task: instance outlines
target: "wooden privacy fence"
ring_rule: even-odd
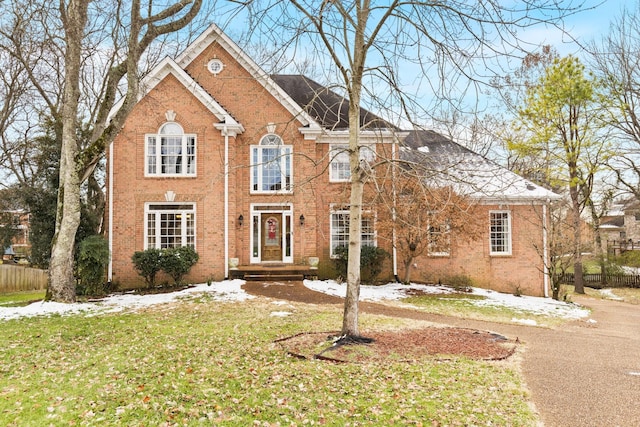
[[[47,283],[47,270],[4,264],[0,264],[0,293],[17,292],[21,291],[40,290],[46,289]]]
[[[589,287],[595,288],[610,287],[623,287],[640,288],[640,275],[633,275],[629,274],[621,275],[607,275],[605,283],[603,286],[602,275],[600,274],[584,274],[583,276],[584,284]],[[574,284],[574,273],[567,273],[561,276],[561,282],[569,284]]]

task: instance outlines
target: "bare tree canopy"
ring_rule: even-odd
[[[34,168],[26,162],[36,148],[29,142],[43,130],[42,121],[48,117],[54,124],[55,136],[53,140],[61,143],[60,171],[56,228],[50,260],[48,298],[59,301],[75,301],[75,287],[73,274],[74,244],[80,216],[81,185],[92,173],[137,100],[139,81],[161,52],[171,47],[166,36],[194,24],[202,5],[202,0],[184,0],[158,5],[151,1],[124,2],[79,0],[50,5],[39,2],[11,2],[0,4],[2,15],[0,28],[2,60],[14,65],[16,72],[25,79],[18,79],[12,90],[17,94],[25,84],[27,93],[14,98],[16,105],[29,105],[30,109],[19,112],[22,123],[6,132],[3,126],[4,154],[9,158],[22,158],[25,165],[12,164],[12,170]],[[119,97],[125,97],[117,111],[112,111]],[[9,155],[21,149],[18,155]],[[154,43],[162,45],[158,50]]]
[[[579,11],[583,4],[569,1],[546,0],[509,4],[495,0],[480,2],[471,1],[447,2],[407,1],[376,2],[368,0],[343,2],[333,1],[282,0],[278,1],[257,1],[250,3],[251,28],[256,30],[256,36],[282,47],[294,61],[299,52],[306,52],[325,73],[327,82],[337,83],[349,101],[349,151],[351,174],[349,253],[345,305],[342,333],[347,336],[359,336],[358,312],[361,221],[364,186],[370,175],[360,164],[360,107],[365,102],[371,110],[383,112],[390,122],[407,127],[412,124],[424,125],[429,118],[441,116],[440,111],[462,109],[466,103],[474,104],[479,97],[480,82],[499,72],[501,63],[511,56],[521,55],[530,49],[521,39],[521,31],[536,25],[557,25],[563,17]]]

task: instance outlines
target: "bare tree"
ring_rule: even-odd
[[[591,53],[591,63],[594,70],[605,84],[607,94],[613,103],[608,122],[613,131],[611,137],[616,139],[620,148],[620,152],[611,162],[612,170],[616,175],[619,182],[624,190],[634,195],[636,199],[640,200],[640,58],[637,53],[640,48],[640,41],[637,36],[640,31],[640,3],[636,3],[633,8],[624,8],[618,18],[612,23],[609,33],[600,40],[592,42],[588,47]]]
[[[61,152],[57,218],[49,271],[48,298],[58,301],[75,301],[75,282],[73,276],[74,242],[80,219],[81,184],[89,178],[102,158],[106,147],[113,139],[137,100],[140,79],[149,61],[153,61],[161,50],[154,50],[152,45],[167,35],[183,29],[191,24],[201,9],[202,0],[181,0],[165,4],[161,7],[152,2],[122,1],[63,0],[56,6],[33,2],[3,4],[2,51],[11,54],[13,59],[21,65],[30,83],[35,105],[39,106],[41,114],[51,117],[56,129],[56,140],[61,141]],[[115,104],[122,95],[124,101]],[[90,187],[94,191],[96,187],[94,181]]]
[[[338,78],[349,101],[349,152],[351,172],[349,251],[347,282],[342,334],[349,337],[359,337],[358,315],[360,248],[363,189],[368,175],[360,162],[360,108],[363,103],[375,101],[380,112],[403,111],[403,119],[392,114],[391,122],[416,123],[436,114],[444,104],[460,109],[469,98],[478,98],[477,82],[498,69],[499,61],[491,61],[522,52],[517,31],[539,23],[554,23],[563,16],[578,10],[555,0],[530,1],[523,5],[504,5],[501,1],[463,2],[392,1],[379,4],[368,0],[348,2],[332,1],[283,0],[252,3],[252,28],[261,29],[263,37],[273,37],[275,45],[307,47],[316,53],[317,64]],[[418,94],[429,92],[431,101],[427,107]],[[456,94],[468,95],[459,99]]]
[[[420,171],[421,167],[416,164],[412,171],[406,168],[396,176],[389,176],[390,180],[381,180],[377,182],[379,186],[374,201],[376,208],[378,229],[389,239],[395,238],[395,244],[404,267],[403,283],[409,283],[411,279],[412,264],[416,258],[431,254],[448,254],[454,244],[470,241],[480,237],[484,225],[479,215],[475,214],[475,205],[469,198],[459,195],[450,187],[435,187],[428,184],[427,176],[431,171]],[[395,194],[389,192],[387,188],[394,188]]]

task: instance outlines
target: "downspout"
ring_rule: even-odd
[[[393,274],[396,282],[401,283],[398,276],[397,255],[396,227],[396,189],[395,184],[396,178],[395,174],[396,170],[396,166],[395,162],[396,158],[396,141],[394,141],[392,145],[392,194],[393,200],[392,223],[393,224],[392,231],[392,254]]]
[[[113,245],[113,140],[109,146],[109,174],[108,197],[109,202],[108,207],[108,246],[110,255],[109,259],[107,275],[107,282],[112,284],[113,267],[112,263]]]
[[[229,139],[227,126],[225,124],[223,130],[225,141],[225,153],[224,176],[224,237],[224,264],[225,278],[229,279],[229,262],[228,264],[229,256],[229,176]]]
[[[543,269],[544,297],[547,298],[549,297],[549,274],[548,261],[549,263],[548,254],[547,215],[547,207],[549,200],[543,204]]]

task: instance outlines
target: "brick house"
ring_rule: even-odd
[[[3,255],[2,260],[7,261],[15,261],[22,260],[26,263],[30,254],[31,246],[29,238],[31,217],[30,213],[23,210],[5,210],[0,212],[0,216],[5,224],[0,225],[1,227],[9,227],[13,230],[12,234],[11,245],[3,249]]]
[[[134,252],[153,247],[193,245],[201,258],[185,279],[194,283],[231,277],[236,262],[240,266],[308,266],[309,259],[319,258],[318,276],[327,277],[333,273],[331,259],[335,249],[348,241],[349,164],[344,148],[348,142],[347,105],[344,98],[302,76],[268,75],[216,26],[211,26],[176,59],[166,58],[142,81],[142,96],[108,151],[108,234],[112,256],[108,277],[123,289],[143,286],[143,280],[135,271],[130,259]],[[469,275],[479,285],[510,292],[515,285],[527,294],[542,295],[546,292],[543,264],[535,248],[544,245],[543,220],[546,201],[556,196],[501,168],[497,175],[513,179],[499,183],[490,178],[492,188],[474,188],[487,217],[486,237],[464,248],[452,248],[449,255],[417,261],[417,277],[433,281],[452,272]],[[360,128],[364,161],[400,157],[400,147],[424,153],[430,141],[403,141],[411,135],[362,109]],[[380,245],[393,254],[390,244],[376,237],[375,213],[366,209],[363,221],[363,244]],[[384,273],[389,279],[398,274],[395,256]],[[468,151],[469,158],[486,162],[482,157]]]

